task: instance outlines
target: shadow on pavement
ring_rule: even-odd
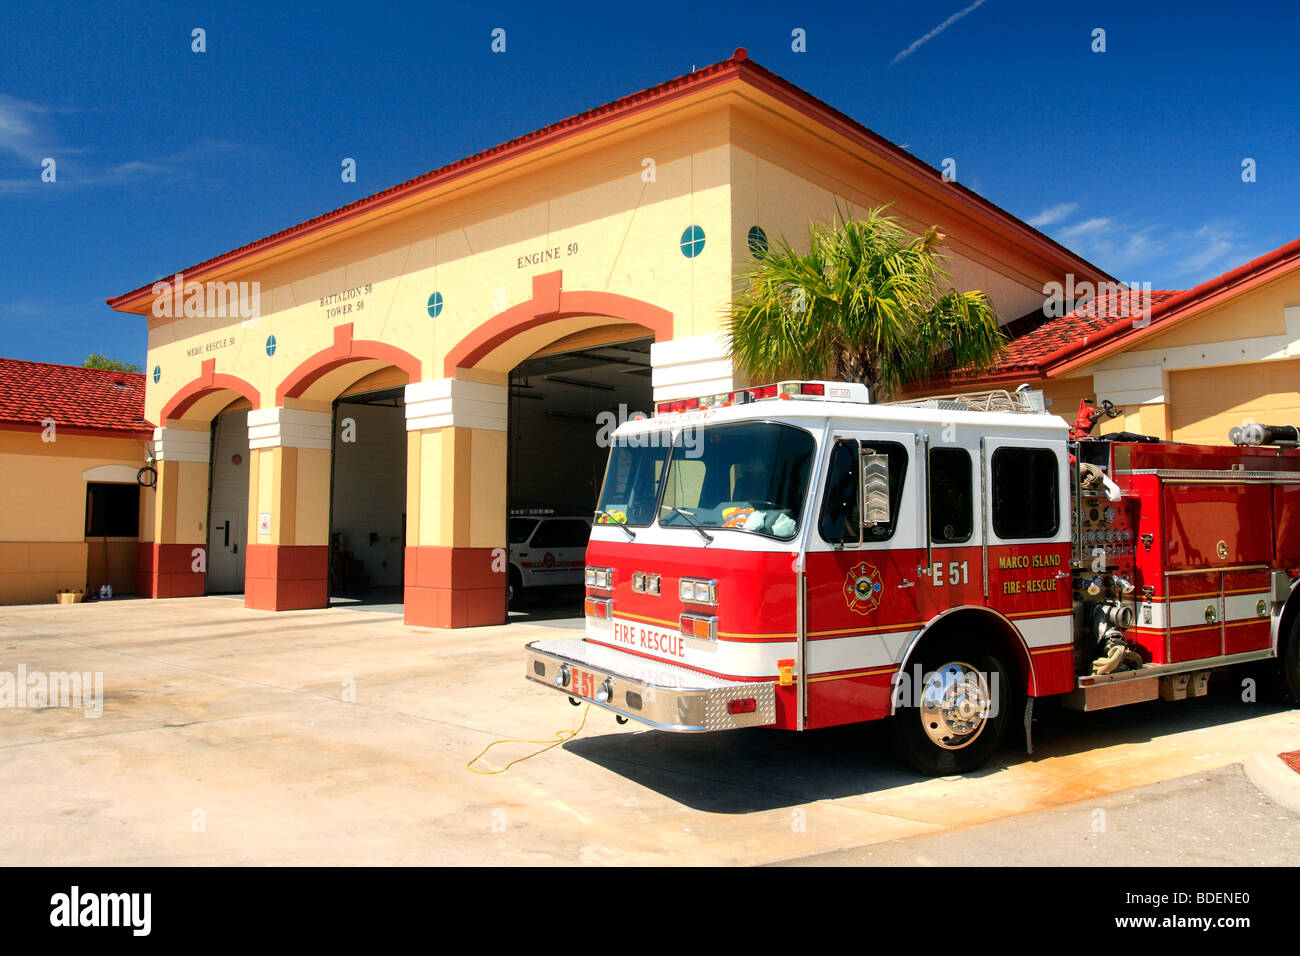
[[[909,769],[895,755],[888,720],[797,733],[758,728],[699,735],[652,731],[580,737],[563,745],[564,749],[692,809],[717,813],[749,813],[795,806],[814,801],[878,793],[926,779]],[[1279,712],[1286,708],[1272,702],[1244,703],[1230,681],[1204,698],[1172,702],[1158,701],[1090,713],[1063,710],[1054,701],[1038,702],[1034,725],[1034,755],[1026,755],[1018,724],[1009,729],[1003,749],[988,764],[966,777],[979,778],[1028,762],[1074,755],[1120,744],[1146,743],[1161,737],[1227,724]],[[614,716],[594,709],[589,717],[589,730]]]
[[[508,623],[545,624],[561,625],[579,630],[584,628],[583,605],[585,589],[582,585],[535,588],[526,590],[515,599],[508,612]]]

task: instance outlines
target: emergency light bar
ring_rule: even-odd
[[[857,383],[818,381],[786,381],[757,386],[709,396],[661,402],[656,404],[656,414],[675,413],[701,409],[728,407],[762,400],[777,399],[799,399],[869,403],[869,391],[865,385]]]

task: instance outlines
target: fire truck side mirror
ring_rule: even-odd
[[[866,527],[890,523],[890,507],[889,459],[887,455],[863,450],[861,456],[862,525]]]

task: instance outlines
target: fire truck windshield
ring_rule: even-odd
[[[659,526],[740,530],[782,539],[794,538],[799,528],[814,452],[814,440],[807,431],[788,425],[762,422],[700,426],[693,442],[674,442],[659,511]]]
[[[646,527],[652,523],[668,455],[670,440],[668,433],[653,433],[620,437],[614,440],[597,508],[595,524],[620,524],[635,527]]]

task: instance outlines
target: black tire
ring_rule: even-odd
[[[1290,707],[1300,707],[1300,615],[1296,615],[1287,633],[1279,636],[1278,658],[1273,662],[1273,670],[1281,697]]]
[[[522,578],[521,574],[515,567],[511,566],[508,570],[507,591],[507,609],[516,607],[522,601],[523,593]]]
[[[908,668],[908,677],[916,673],[915,663],[921,665],[923,688],[909,687],[906,681],[900,687],[903,693],[892,719],[895,740],[901,756],[913,769],[930,776],[946,776],[967,773],[981,766],[998,750],[1013,720],[1011,673],[987,645],[977,639],[957,641],[949,637],[937,639],[922,645],[919,655]],[[930,701],[937,703],[945,699],[958,705],[947,712],[923,706],[928,688],[943,689],[946,683],[949,695],[929,694]],[[976,691],[972,696],[961,693],[963,686]],[[942,713],[949,713],[949,723]]]

